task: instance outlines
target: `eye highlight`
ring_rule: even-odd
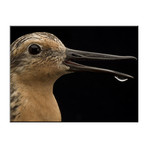
[[[40,46],[36,44],[33,44],[29,46],[28,50],[30,54],[35,55],[39,54],[41,51],[41,47]]]

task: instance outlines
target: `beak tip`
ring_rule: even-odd
[[[137,58],[135,57],[132,58],[137,61]]]

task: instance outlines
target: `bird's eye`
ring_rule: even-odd
[[[35,55],[39,54],[41,51],[41,47],[40,46],[36,44],[33,44],[29,46],[28,50],[30,54]]]

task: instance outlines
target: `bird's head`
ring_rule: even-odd
[[[11,48],[11,70],[12,72],[22,76],[27,79],[44,80],[48,81],[46,80],[53,78],[57,79],[57,78],[66,73],[66,71],[70,68],[63,64],[63,62],[66,57],[66,48],[63,44],[57,37],[52,34],[43,32],[36,32],[38,33],[33,33],[22,36],[12,43]]]
[[[12,72],[21,76],[26,80],[34,79],[35,80],[47,81],[49,79],[53,78],[53,80],[55,80],[61,76],[67,73],[69,73],[75,71],[83,71],[102,72],[106,72],[112,74],[116,76],[121,76],[127,78],[133,78],[130,75],[115,71],[106,69],[87,66],[80,64],[76,63],[76,61],[85,60],[89,61],[90,60],[115,60],[132,59],[136,59],[135,57],[131,56],[121,56],[105,54],[88,52],[70,49],[65,47],[63,43],[55,36],[53,34],[42,32],[35,32],[37,33],[33,33],[22,36],[12,43],[11,48],[11,72]]]

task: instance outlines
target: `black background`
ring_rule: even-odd
[[[63,76],[55,83],[54,89],[54,93],[60,107],[62,115],[62,121],[81,121],[116,122],[138,122],[138,61],[126,60],[128,61],[104,62],[90,62],[85,64],[89,65],[93,65],[99,67],[103,67],[120,71],[134,76],[134,79],[131,79],[125,82],[120,82],[115,79],[113,75],[105,74],[91,73],[87,72],[83,73],[76,73]],[[52,33],[58,37],[62,41],[66,47],[81,50],[97,52],[114,54],[119,55],[130,55],[134,56],[138,58],[138,26],[114,27],[102,27],[92,26],[94,27],[86,26],[81,26],[61,27],[57,26],[53,27],[35,27],[31,26],[25,27],[11,26],[10,30],[11,36],[11,43],[19,37],[28,33],[37,32],[47,32]]]

